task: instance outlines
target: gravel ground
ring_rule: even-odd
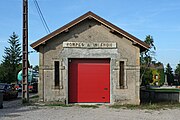
[[[15,100],[17,101],[5,102],[4,105],[4,109],[0,109],[0,120],[179,120],[180,118],[180,109],[176,109],[158,110],[139,110],[119,109],[109,108],[105,106],[100,106],[100,108],[94,108],[96,109],[90,108],[82,108],[77,106],[69,107],[48,107],[26,106],[22,106],[20,100]]]

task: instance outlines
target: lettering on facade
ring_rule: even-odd
[[[66,48],[94,48],[98,49],[107,48],[116,48],[116,43],[114,42],[92,42],[94,43],[86,42],[63,42],[63,47]]]

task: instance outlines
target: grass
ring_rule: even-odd
[[[127,109],[134,110],[138,109],[143,110],[164,110],[169,109],[180,108],[180,103],[149,103],[149,104],[133,105],[127,105],[129,104],[123,105],[110,105],[109,108],[120,109]],[[45,106],[56,107],[58,106],[63,107],[70,107],[77,106],[83,108],[92,108],[94,109],[99,108],[99,105],[71,105],[73,104],[69,105],[58,103],[48,103],[50,104],[45,104]]]
[[[99,106],[97,105],[75,105],[71,104],[69,105],[58,103],[48,103],[50,104],[45,104],[45,106],[56,107],[58,106],[63,107],[69,107],[78,106],[82,108],[91,108],[96,109],[94,108],[99,108]]]
[[[97,105],[79,105],[80,107],[85,108],[91,108],[96,109],[94,108],[99,108],[99,106]]]
[[[110,108],[121,109],[132,109],[130,110],[138,109],[145,110],[143,109],[152,110],[162,110],[169,109],[180,108],[180,104],[178,103],[151,103],[153,104],[150,103],[148,104],[134,105],[115,105],[109,106]]]
[[[130,104],[122,105],[110,105],[109,108],[120,109],[127,109],[134,110],[138,109],[143,110],[162,110],[171,109],[180,108],[180,103],[173,103],[169,102],[171,103],[149,103],[138,105],[128,105]],[[39,106],[41,106],[56,107],[70,107],[77,106],[83,108],[92,108],[94,109],[99,108],[99,105],[71,105],[73,104],[68,105],[60,103],[47,103],[45,104]],[[33,105],[37,106],[39,105],[32,103],[34,102],[30,102],[28,103],[24,103],[24,105],[28,105],[26,106]]]
[[[29,104],[28,100],[24,98],[23,100],[22,98],[22,103],[25,105]]]
[[[109,108],[120,109],[128,109],[135,110],[133,109],[149,110],[162,110],[171,109],[180,108],[180,103],[167,102],[164,102],[160,103],[146,103],[146,104],[144,103],[140,105],[131,105],[127,104],[123,105],[110,105]],[[78,106],[82,108],[91,108],[96,109],[94,108],[99,108],[100,105],[77,105],[71,104],[67,105],[59,102],[53,102],[51,103],[46,103],[43,105],[39,105],[42,106],[47,106],[54,107],[58,106],[63,107],[69,107]],[[30,98],[30,102],[28,103],[24,98],[23,103],[25,105],[37,105],[34,103],[38,103],[38,100],[39,96],[37,95],[35,96],[34,96]]]
[[[45,106],[56,107],[54,106],[67,107],[72,107],[74,105],[69,105],[58,103],[53,103],[49,104],[45,104]]]
[[[33,95],[35,96],[30,97],[30,99],[39,98],[39,96],[37,95]]]

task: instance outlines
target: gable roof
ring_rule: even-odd
[[[38,50],[38,46],[39,46],[52,38],[61,33],[65,31],[79,23],[84,20],[88,18],[92,18],[96,20],[102,24],[109,28],[113,31],[117,31],[116,32],[131,40],[137,45],[140,46],[141,51],[143,51],[150,48],[149,45],[148,45],[144,42],[140,40],[134,36],[125,31],[109,22],[97,15],[90,11],[88,12],[74,20],[60,28],[56,30],[42,38],[35,42],[30,45],[32,48]]]

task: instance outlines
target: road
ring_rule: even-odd
[[[18,98],[21,98],[22,96],[22,92],[18,92]],[[31,97],[38,94],[34,93],[29,93],[30,98]]]
[[[101,106],[98,108],[92,109],[94,108],[83,108],[79,106],[68,107],[48,106],[26,106],[22,105],[21,100],[19,97],[18,99],[4,102],[4,108],[0,110],[0,120],[179,120],[180,116],[180,109],[175,109],[155,110],[143,110],[137,109],[133,110],[129,109],[118,109],[110,108],[106,106]]]
[[[22,93],[20,92],[19,91],[18,96],[16,99],[12,99],[7,101],[3,101],[3,104],[4,108],[11,108],[18,107],[22,105],[22,101],[21,96],[22,98]],[[29,96],[31,97],[37,95],[36,93],[30,93]]]

